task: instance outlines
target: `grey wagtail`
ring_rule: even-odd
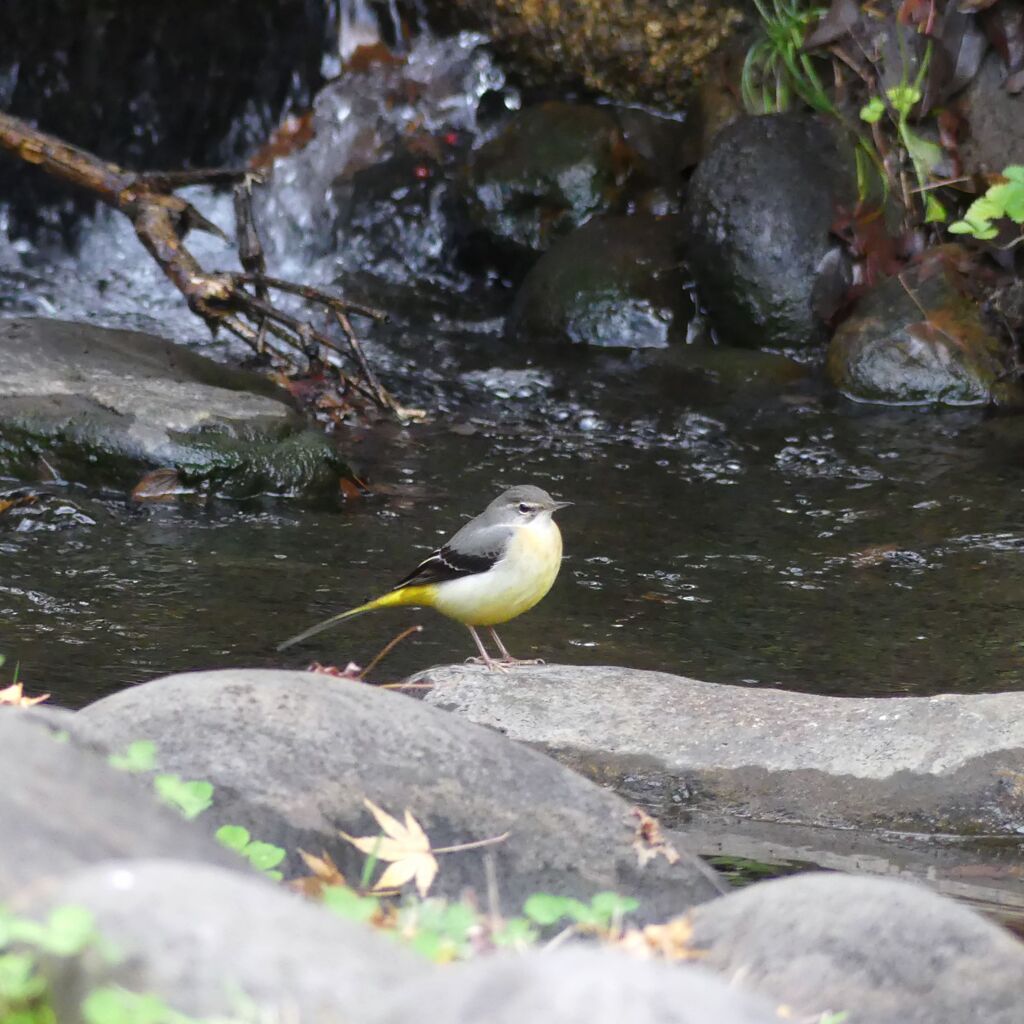
[[[307,639],[334,624],[376,609],[400,606],[431,607],[468,628],[481,655],[478,661],[492,670],[527,662],[512,657],[493,628],[514,618],[533,607],[548,593],[560,569],[563,540],[552,514],[573,503],[555,501],[546,491],[532,485],[516,486],[504,492],[388,592],[375,599],[323,621],[279,645],[278,651]],[[475,627],[488,627],[502,658],[490,657]]]

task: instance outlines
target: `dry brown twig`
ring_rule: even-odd
[[[214,169],[176,172],[137,173],[126,170],[0,111],[0,147],[70,185],[82,188],[129,218],[140,241],[193,310],[213,330],[222,327],[243,340],[259,355],[270,354],[288,373],[300,373],[305,360],[317,358],[324,349],[354,362],[358,372],[347,373],[326,359],[322,361],[336,377],[334,386],[347,407],[357,395],[404,421],[422,418],[422,412],[402,408],[375,377],[348,318],[353,313],[379,322],[387,319],[386,313],[315,288],[267,275],[262,245],[252,216],[252,188],[261,176],[245,170]],[[236,242],[243,273],[205,270],[183,242],[190,230],[202,230],[229,241],[224,232],[173,191],[177,187],[195,183],[235,184]],[[291,315],[271,300],[274,291],[296,296],[313,307],[325,310],[342,329],[343,343],[316,329],[311,321]]]

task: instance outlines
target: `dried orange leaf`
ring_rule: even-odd
[[[30,707],[45,701],[51,697],[49,693],[34,697],[24,695],[22,683],[15,683],[0,691],[0,705],[7,705],[21,707]]]

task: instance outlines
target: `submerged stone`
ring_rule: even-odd
[[[267,493],[309,495],[334,491],[347,468],[325,436],[305,429],[300,416],[279,398],[276,387],[258,375],[224,366],[165,340],[139,333],[66,322],[27,318],[0,322],[0,475],[28,480],[53,479],[131,488],[145,470],[156,467],[174,468],[188,485],[235,498]]]
[[[723,128],[693,175],[684,209],[689,260],[702,302],[720,339],[735,345],[781,348],[816,345],[825,341],[827,320],[837,310],[850,282],[849,262],[830,232],[839,204],[856,196],[853,161],[842,153],[832,130],[808,115],[774,115],[744,118]]]
[[[657,219],[643,216],[598,217],[557,242],[531,269],[520,288],[506,324],[506,335],[514,341],[634,348],[660,348],[685,337],[693,307],[685,288],[687,280],[680,249],[678,218]]]
[[[835,333],[828,349],[827,374],[832,384],[846,396],[858,401],[897,405],[935,404],[952,405],[1020,404],[1024,397],[1019,381],[1009,373],[1011,364],[1009,348],[990,332],[975,301],[966,294],[945,248],[932,253],[924,261],[878,284],[861,299]]]
[[[616,118],[609,111],[590,106],[550,102],[525,109],[495,138],[484,144],[475,154],[462,180],[462,201],[471,242],[485,245],[506,258],[522,261],[545,251],[557,237],[568,233],[595,214],[610,209],[618,198],[628,167],[625,144]]]

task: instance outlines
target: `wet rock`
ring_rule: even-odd
[[[558,236],[564,235],[597,213],[607,210],[616,202],[628,169],[624,142],[617,121],[609,111],[583,105],[551,102],[528,108],[514,118],[497,137],[484,144],[474,155],[460,188],[471,245],[485,245],[508,259],[522,262],[546,250]]]
[[[248,827],[252,835],[285,848],[290,854],[285,873],[304,871],[295,851],[328,851],[348,877],[359,877],[365,859],[337,834],[373,835],[378,829],[362,802],[367,798],[394,814],[410,808],[436,846],[449,846],[511,833],[506,840],[491,847],[504,908],[517,911],[528,894],[547,891],[588,897],[608,889],[636,896],[646,917],[663,917],[719,891],[707,868],[686,854],[674,865],[659,857],[641,869],[633,843],[636,823],[628,804],[538,753],[402,695],[375,690],[367,685],[300,672],[232,670],[171,676],[106,697],[77,713],[76,728],[88,739],[114,749],[140,737],[156,741],[160,766],[188,777],[207,779],[215,786],[212,816]],[[457,897],[468,887],[483,895],[488,890],[483,850],[445,854],[432,893]]]
[[[828,874],[809,874],[758,884],[697,909],[689,916],[693,931],[688,944],[703,965],[728,977],[740,976],[744,987],[790,1007],[793,1018],[818,1020],[826,1011],[847,1013],[845,1024],[962,1024],[972,1020],[989,1024],[1018,1024],[1024,1002],[1024,946],[1003,929],[958,904],[911,883]]]
[[[442,28],[468,27],[482,30],[501,57],[529,81],[542,87],[586,85],[588,89],[619,99],[679,107],[688,96],[693,78],[705,70],[708,60],[733,33],[742,20],[738,5],[711,5],[673,0],[596,0],[569,4],[559,0],[509,0],[500,4],[487,0],[428,0],[429,17]]]
[[[26,889],[44,886],[84,866],[110,858],[171,856],[191,862],[206,862],[249,873],[247,865],[216,842],[204,827],[188,822],[156,800],[149,785],[108,765],[104,757],[78,744],[66,731],[71,724],[59,709],[35,708],[25,711],[5,707],[0,710],[0,833],[0,904]]]
[[[611,667],[551,666],[494,675],[469,667],[434,668],[414,678],[434,683],[426,702],[536,746],[666,817],[684,811],[713,811],[757,820],[847,828],[903,829],[908,831],[1019,834],[1024,795],[1013,781],[1024,775],[1024,693],[895,698],[845,698],[714,684],[666,674]]]
[[[246,1019],[285,1020],[315,1024],[352,1021],[353,1006],[369,1007],[385,994],[428,973],[430,963],[373,931],[369,925],[347,921],[255,875],[243,876],[216,867],[166,860],[108,861],[67,877],[41,901],[19,901],[18,910],[44,912],[53,907],[69,904],[84,907],[94,915],[98,932],[123,954],[115,964],[95,950],[46,964],[58,1021],[80,1022],[79,1006],[90,991],[110,983],[157,996],[178,1011],[195,1017],[237,1018],[241,1005],[251,1009]]]
[[[700,297],[720,338],[730,343],[755,347],[786,347],[814,345],[825,341],[825,323],[837,308],[850,282],[849,263],[830,233],[839,202],[851,202],[856,196],[852,160],[843,155],[830,129],[808,115],[775,115],[740,119],[721,130],[691,180],[684,211],[688,242],[688,256]]]
[[[989,331],[974,300],[964,293],[959,275],[939,249],[924,262],[878,284],[861,299],[835,333],[828,349],[827,374],[832,384],[846,396],[858,401],[899,405],[922,404],[968,405],[1019,404],[1024,396],[1019,382],[1007,373],[1011,360],[1006,346]]]
[[[84,501],[74,501],[62,495],[27,489],[17,489],[10,491],[0,491],[0,533],[7,531],[23,533],[43,531],[53,532],[95,525],[102,512],[98,510],[88,510]]]
[[[966,173],[1000,173],[1007,165],[1024,163],[1024,92],[1011,93],[1004,88],[1007,70],[997,52],[993,50],[988,53],[979,72],[962,95],[961,101],[969,129],[960,150]]]
[[[685,288],[688,278],[681,259],[678,218],[624,217],[598,217],[560,240],[533,266],[521,286],[506,324],[506,336],[517,343],[553,343],[634,348],[661,348],[676,340],[684,340],[693,308]]]
[[[176,469],[186,484],[228,496],[243,497],[263,493],[308,494],[336,491],[338,478],[348,471],[331,446],[318,432],[303,430],[301,419],[278,397],[272,384],[257,375],[228,368],[164,340],[139,333],[57,321],[27,318],[0,322],[0,475],[31,479],[42,474],[71,481],[132,487],[145,469],[158,466]]]
[[[549,1024],[678,1024],[771,1024],[779,1020],[771,1003],[737,989],[701,967],[690,964],[676,965],[637,960],[613,951],[576,947],[515,956],[493,956],[445,970],[402,988],[373,1018],[374,1024],[412,1024],[423,1020],[423,1007],[430,1006],[430,1024],[477,1024],[485,1007],[488,1024],[521,1024],[528,1021]]]

